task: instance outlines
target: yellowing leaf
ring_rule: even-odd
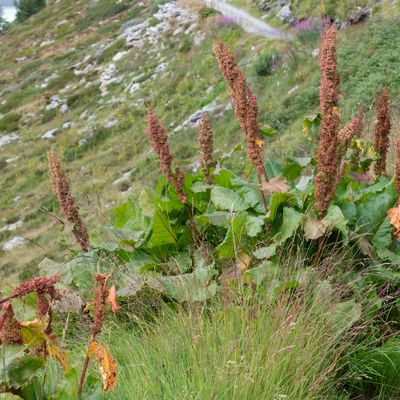
[[[392,208],[388,210],[387,214],[390,221],[393,227],[393,234],[396,238],[400,239],[400,207],[398,206],[399,207]]]
[[[244,253],[240,253],[237,260],[237,268],[242,272],[246,271],[249,267],[251,263],[252,259],[252,256],[248,254]]]
[[[119,308],[118,304],[117,303],[117,297],[115,285],[113,285],[109,290],[107,300],[107,302],[109,302],[111,306],[112,312],[114,313],[118,312]]]
[[[255,142],[256,143],[258,147],[263,148],[265,146],[265,142],[261,139],[256,139]]]
[[[49,342],[47,348],[49,355],[59,361],[62,365],[65,371],[70,369],[70,364],[68,363],[66,353],[61,351],[54,343]]]
[[[108,350],[104,347],[96,340],[92,340],[89,346],[88,354],[90,358],[93,354],[95,360],[99,365],[99,369],[102,376],[103,384],[103,390],[107,392],[115,389],[117,381],[116,378],[116,374],[117,366],[116,362],[112,357]]]
[[[20,323],[21,327],[21,334],[24,344],[28,345],[28,346],[36,348],[41,346],[48,338],[44,331],[47,326],[47,321],[38,319],[32,321],[22,322]]]
[[[70,367],[66,359],[66,355],[59,349],[54,342],[45,332],[48,323],[47,319],[40,320],[39,318],[34,320],[20,323],[21,329],[21,334],[24,344],[30,347],[35,348],[39,348],[45,344],[48,354],[52,357],[58,360],[63,366],[65,370],[69,369]]]
[[[333,107],[333,113],[338,116],[340,117],[341,115],[341,109],[338,107]]]
[[[290,187],[287,183],[285,178],[283,176],[279,176],[269,180],[268,182],[264,182],[260,185],[260,189],[266,192],[271,193],[286,192]]]

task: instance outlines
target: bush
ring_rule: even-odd
[[[19,0],[18,3],[15,3],[17,8],[17,12],[16,19],[19,23],[25,20],[38,12],[46,6],[46,0]]]
[[[204,7],[199,11],[199,15],[201,19],[205,19],[211,16],[218,14],[218,11],[213,8],[209,7]]]
[[[264,53],[260,55],[257,59],[254,64],[254,69],[256,74],[260,76],[267,76],[271,75],[273,71],[277,66],[280,60],[280,53],[275,50],[271,51],[273,52]]]
[[[129,6],[128,2],[124,1],[119,3],[115,1],[109,0],[100,0],[95,4],[88,9],[85,16],[78,24],[78,30],[81,31],[85,29],[93,24],[111,17],[127,9]]]
[[[17,130],[18,128],[18,123],[21,117],[19,114],[15,113],[9,113],[5,115],[0,120],[0,132],[12,132]]]

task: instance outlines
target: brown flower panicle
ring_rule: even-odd
[[[339,83],[339,76],[336,70],[336,32],[334,27],[329,27],[323,32],[320,53],[320,66],[321,74],[320,97],[320,102],[322,117],[320,128],[320,137],[317,157],[318,165],[318,172],[315,178],[316,186],[315,191],[317,212],[321,218],[325,215],[327,209],[330,201],[333,196],[337,178],[340,160],[337,149],[338,145],[338,132],[340,121],[340,112],[338,106],[340,92]]]
[[[226,45],[221,41],[217,41],[214,46],[214,50],[219,67],[226,80],[231,92],[235,114],[241,128],[244,132],[246,137],[248,157],[255,167],[258,175],[263,176],[268,180],[264,167],[263,146],[258,145],[262,142],[259,132],[260,130],[257,120],[258,112],[258,106],[256,97],[247,83],[244,75],[238,66],[236,58]]]
[[[183,190],[184,182],[184,175],[176,161],[175,157],[171,153],[169,148],[167,131],[155,114],[153,110],[150,109],[147,116],[147,133],[150,139],[153,150],[160,158],[160,166],[161,172],[165,175],[167,179],[175,188],[179,198],[182,203],[186,203],[186,197]]]
[[[23,342],[20,330],[20,323],[16,320],[14,316],[14,312],[11,303],[3,304],[2,314],[0,318],[0,344],[4,345],[11,344],[22,344]]]
[[[377,151],[380,156],[380,160],[377,161],[375,165],[375,174],[378,176],[384,175],[386,171],[386,165],[387,155],[389,147],[389,135],[391,127],[390,115],[389,94],[389,90],[386,86],[380,94],[377,99],[375,107],[376,116],[375,129],[375,146]]]
[[[213,136],[212,127],[207,115],[203,113],[198,123],[199,133],[198,139],[200,147],[200,166],[202,170],[207,182],[211,183],[210,170],[213,164]]]
[[[48,154],[48,159],[50,170],[52,185],[53,190],[59,201],[62,212],[65,217],[73,226],[73,233],[77,241],[83,252],[87,252],[90,246],[89,241],[89,235],[86,227],[80,215],[73,196],[72,197],[70,181],[61,162],[52,148]]]
[[[107,300],[109,294],[109,290],[107,284],[110,274],[105,274],[97,273],[94,277],[96,287],[95,289],[94,312],[94,320],[92,328],[92,338],[96,337],[100,332],[103,326],[104,320],[104,310]]]

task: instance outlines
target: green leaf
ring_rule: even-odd
[[[392,241],[392,236],[393,228],[388,218],[385,218],[385,219],[376,232],[374,236],[371,241],[373,245],[374,245],[376,249],[388,248],[391,245]]]
[[[303,158],[289,157],[286,161],[286,163],[284,167],[284,172],[283,174],[287,179],[292,180],[299,178],[304,168],[310,165],[312,159],[310,158]]]
[[[378,193],[370,193],[361,201],[357,205],[357,224],[360,233],[371,233],[376,232],[379,227],[386,218],[388,209],[393,207],[396,204],[398,196],[395,187],[394,182],[383,191]]]
[[[324,220],[319,220],[315,214],[311,210],[305,215],[303,227],[306,240],[315,240],[323,236],[326,232],[328,227],[328,223]]]
[[[152,235],[150,241],[153,246],[159,246],[171,244],[177,244],[177,238],[173,228],[167,215],[159,210],[155,214],[153,220],[152,231]]]
[[[264,125],[263,127],[259,129],[259,132],[260,136],[270,138],[274,138],[278,133],[276,130],[271,127],[267,125]]]
[[[2,353],[0,365],[0,382],[4,382],[8,387],[19,388],[23,386],[34,378],[38,370],[44,368],[44,359],[40,357],[35,357],[24,353],[25,346],[17,345],[2,345]]]
[[[262,231],[264,224],[264,220],[262,217],[250,216],[251,215],[247,216],[246,224],[246,228],[247,234],[251,237],[255,237]]]
[[[155,208],[153,202],[154,202],[152,194],[149,190],[143,190],[140,194],[138,200],[138,202],[144,216],[151,218],[153,217],[155,212]]]
[[[349,233],[347,226],[347,220],[338,206],[331,204],[328,208],[327,213],[323,220],[327,223],[329,230],[336,229],[342,233],[343,237],[344,243],[348,243]]]
[[[209,224],[226,228],[228,228],[230,224],[230,220],[232,219],[232,213],[224,211],[215,211],[217,212],[210,213],[206,213],[198,217],[201,221],[205,219]]]
[[[277,248],[275,244],[272,244],[272,245],[264,247],[261,247],[254,251],[253,252],[254,257],[258,258],[259,259],[266,259],[270,258],[276,254],[276,250]]]
[[[251,206],[247,202],[234,191],[220,186],[214,186],[211,191],[211,201],[215,206],[221,210],[234,211],[242,211],[246,210]]]
[[[206,192],[213,187],[213,186],[202,181],[195,181],[191,186],[191,190],[195,193],[202,193]]]
[[[174,276],[160,276],[158,279],[167,294],[180,302],[184,301],[191,302],[202,302],[212,297],[216,294],[217,286],[216,282],[209,282],[215,273],[215,271],[210,267],[198,267],[193,273]]]
[[[276,161],[272,159],[267,159],[265,162],[265,166],[268,178],[271,179],[278,176],[282,176],[283,174],[283,168],[281,164]]]
[[[301,223],[303,218],[303,215],[292,208],[285,207],[283,210],[283,221],[278,234],[276,235],[274,240],[277,245],[281,245],[289,238],[294,234]]]
[[[269,209],[268,219],[271,221],[276,221],[274,220],[277,218],[279,207],[285,204],[292,204],[296,206],[298,205],[298,201],[294,195],[289,193],[275,193],[271,195],[271,199],[268,207]]]
[[[62,380],[58,386],[54,396],[55,400],[70,400],[76,398],[77,393],[78,389],[78,379],[79,377],[78,372],[75,368],[71,368],[65,372]]]
[[[217,248],[219,257],[223,259],[224,258],[234,258],[242,247],[247,231],[246,227],[247,219],[247,214],[236,214],[232,219],[224,240]]]
[[[243,279],[245,283],[253,283],[257,285],[259,285],[264,281],[267,276],[269,271],[274,265],[271,261],[267,261],[265,262],[264,262],[258,266],[245,271],[243,275]]]

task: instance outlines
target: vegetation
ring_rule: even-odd
[[[363,111],[340,130],[339,87],[336,65],[336,32],[332,26],[324,30],[320,53],[321,87],[320,96],[321,116],[306,119],[308,130],[320,129],[317,157],[289,157],[283,162],[264,157],[265,140],[271,135],[271,130],[260,129],[257,118],[259,109],[253,92],[234,55],[222,40],[213,45],[216,59],[232,95],[234,113],[244,134],[249,164],[245,178],[226,167],[240,146],[219,157],[215,157],[213,127],[205,115],[199,121],[200,171],[192,173],[184,172],[170,148],[167,131],[153,109],[148,109],[147,132],[153,149],[159,159],[161,174],[154,191],[143,190],[139,197],[114,209],[113,237],[101,245],[94,245],[73,197],[69,179],[54,150],[48,154],[53,190],[80,248],[66,263],[46,259],[38,265],[44,277],[23,282],[1,300],[0,339],[2,344],[1,389],[4,393],[28,399],[91,397],[96,398],[175,398],[178,392],[185,398],[233,398],[348,399],[357,397],[387,399],[400,391],[399,336],[400,312],[397,299],[400,284],[398,271],[400,227],[400,157],[392,178],[386,175],[390,125],[389,91],[385,87],[375,104],[376,126],[374,144],[362,136]],[[91,357],[100,365],[102,385],[98,374],[88,367]],[[89,327],[87,349],[82,342],[82,326]],[[116,316],[104,325],[108,303]],[[396,154],[400,156],[400,141],[396,141]],[[112,349],[113,356],[100,340]],[[83,364],[78,359],[86,353]],[[68,359],[64,347],[72,354]]]
[[[16,2],[17,12],[16,18],[18,22],[21,22],[27,19],[33,15],[37,13],[46,6],[46,0],[18,0],[18,2]]]

